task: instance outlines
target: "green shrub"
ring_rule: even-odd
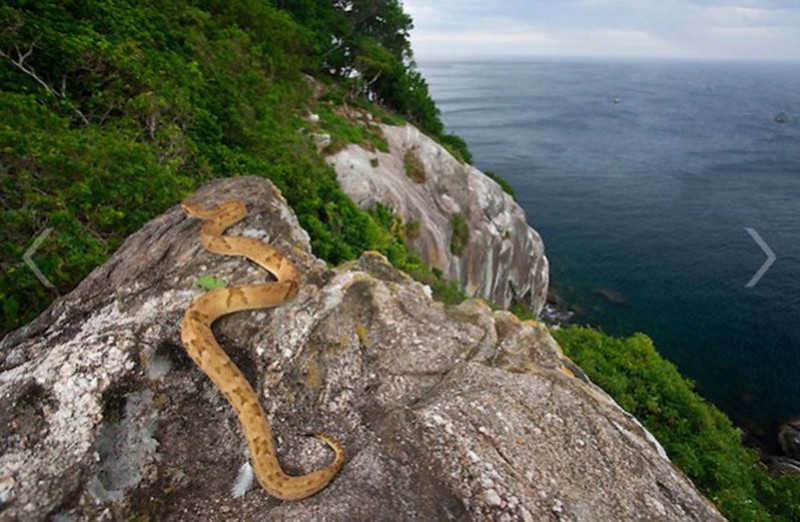
[[[452,232],[450,246],[450,250],[452,254],[458,256],[462,255],[469,242],[470,233],[468,224],[461,214],[456,213],[452,215],[451,220]]]
[[[318,129],[331,135],[332,143],[325,152],[329,154],[334,153],[350,144],[360,145],[369,150],[379,150],[387,153],[389,149],[388,143],[377,125],[364,121],[354,121],[349,117],[342,115],[347,113],[347,107],[325,104],[317,109],[321,121]]]
[[[495,171],[487,170],[483,172],[485,175],[495,181],[502,189],[506,193],[516,200],[515,192],[513,188],[509,182],[494,172]]]
[[[442,145],[457,159],[463,163],[471,164],[473,162],[473,158],[465,141],[457,135],[451,134],[434,134],[434,138]]]
[[[643,423],[664,446],[672,461],[686,473],[700,490],[717,505],[724,515],[731,520],[800,520],[800,476],[771,476],[760,462],[756,451],[742,447],[740,432],[722,412],[708,403],[693,391],[693,384],[681,376],[676,367],[660,356],[647,336],[640,333],[624,339],[614,338],[592,329],[583,327],[571,327],[552,332],[565,351],[590,377],[594,382],[603,388],[623,407]]]
[[[409,240],[415,240],[419,235],[420,225],[420,221],[413,220],[406,223],[404,227],[405,227],[405,237]]]
[[[417,156],[413,149],[408,149],[404,155],[404,167],[406,175],[416,183],[424,183],[426,180],[426,172],[424,166]]]

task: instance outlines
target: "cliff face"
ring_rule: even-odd
[[[328,162],[334,167],[340,186],[361,208],[370,209],[378,203],[391,207],[409,226],[408,240],[428,265],[439,269],[449,278],[459,281],[469,295],[487,298],[506,307],[517,301],[537,313],[542,309],[546,298],[549,278],[548,265],[541,236],[527,224],[523,209],[492,180],[473,167],[459,162],[445,149],[411,125],[399,126],[380,125],[381,130],[389,145],[389,152],[371,151],[357,145],[351,145],[328,158]],[[464,229],[468,230],[468,238],[463,233]]]
[[[157,520],[380,520],[399,519],[445,520],[640,519],[713,520],[722,518],[666,459],[639,424],[579,374],[544,328],[470,300],[452,309],[432,301],[421,286],[372,253],[333,272],[310,254],[308,238],[276,189],[259,177],[217,180],[199,191],[194,200],[209,206],[233,198],[246,201],[251,214],[230,232],[264,240],[284,251],[302,270],[304,280],[298,297],[276,309],[240,313],[218,321],[214,333],[254,385],[272,421],[281,460],[289,472],[299,474],[324,465],[332,457],[322,444],[301,434],[321,431],[344,442],[348,459],[341,473],[319,494],[298,502],[280,502],[256,488],[236,500],[229,493],[238,469],[248,457],[234,412],[187,356],[178,339],[183,312],[201,292],[197,279],[210,275],[232,284],[264,280],[264,272],[242,259],[209,254],[198,242],[199,223],[173,208],[130,237],[112,258],[32,323],[0,342],[0,520],[35,520],[57,515],[85,521],[146,517]]]

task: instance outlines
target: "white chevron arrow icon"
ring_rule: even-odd
[[[751,288],[755,286],[765,274],[776,260],[776,255],[761,237],[755,229],[751,228],[747,228],[745,229],[748,233],[764,252],[767,256],[767,259],[747,284],[745,288]]]
[[[53,228],[47,228],[37,237],[23,255],[22,258],[25,263],[31,270],[40,282],[47,288],[55,289],[55,287],[39,269],[33,261],[32,257],[35,252],[50,234],[53,230]]]

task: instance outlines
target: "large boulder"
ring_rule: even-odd
[[[200,246],[197,223],[175,207],[131,236],[111,259],[29,325],[8,335],[0,345],[0,520],[293,520],[637,520],[719,520],[720,515],[670,462],[645,430],[591,383],[564,356],[545,328],[470,300],[450,309],[430,299],[427,289],[391,267],[382,256],[367,253],[358,261],[331,271],[310,253],[308,237],[276,189],[259,177],[217,180],[199,191],[194,199],[209,206],[235,197],[246,202],[251,214],[230,232],[262,239],[283,250],[302,270],[305,280],[296,299],[274,309],[240,313],[219,320],[214,333],[259,393],[271,419],[281,461],[290,473],[303,473],[325,465],[333,455],[322,443],[303,434],[321,431],[344,442],[348,459],[341,473],[321,493],[297,502],[278,501],[256,486],[240,499],[232,497],[231,486],[248,453],[234,412],[204,374],[191,361],[180,344],[179,327],[184,310],[202,292],[197,279],[210,275],[232,284],[265,280],[264,271],[242,259],[210,254]]]
[[[527,224],[524,211],[497,183],[472,166],[460,162],[443,147],[411,125],[399,126],[379,125],[389,147],[388,153],[367,149],[358,145],[351,145],[326,159],[335,169],[340,186],[362,208],[370,209],[380,204],[390,207],[407,225],[407,240],[429,266],[439,269],[450,279],[457,280],[470,296],[479,296],[493,301],[505,307],[518,302],[538,314],[546,301],[549,278],[549,270],[542,240],[537,232]]]

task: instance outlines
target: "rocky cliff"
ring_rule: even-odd
[[[528,225],[522,208],[492,180],[470,165],[461,163],[444,148],[411,125],[399,126],[379,125],[389,147],[389,152],[374,151],[353,144],[327,158],[335,170],[340,186],[362,208],[369,209],[379,203],[388,206],[409,225],[408,241],[428,265],[439,269],[450,279],[457,280],[470,296],[482,296],[506,307],[517,302],[538,313],[545,303],[549,277],[548,264],[541,238],[537,232]]]
[[[668,461],[640,425],[591,384],[563,355],[544,327],[489,308],[472,299],[450,309],[430,300],[426,288],[391,267],[380,255],[367,253],[358,261],[331,271],[310,253],[308,237],[276,189],[259,177],[216,181],[200,190],[193,199],[208,206],[233,198],[246,201],[251,214],[230,232],[264,240],[281,249],[302,269],[304,280],[298,298],[275,309],[239,313],[218,321],[214,333],[255,386],[272,421],[280,458],[289,472],[302,473],[322,466],[332,457],[322,443],[302,435],[320,430],[344,442],[348,459],[341,473],[319,494],[298,502],[279,502],[257,488],[236,499],[229,492],[239,469],[248,457],[233,410],[180,346],[179,327],[184,310],[202,291],[197,282],[208,275],[231,284],[264,280],[264,271],[242,259],[211,254],[200,246],[197,221],[186,218],[177,207],[148,223],[70,294],[58,300],[37,320],[6,337],[0,345],[0,515],[2,520],[300,520],[635,520],[716,520],[721,516]]]

